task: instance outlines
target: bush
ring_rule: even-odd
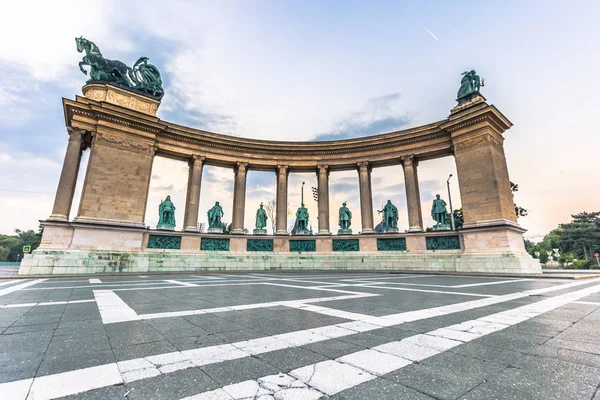
[[[587,269],[594,268],[585,260],[575,260],[567,267],[565,268],[570,269]]]

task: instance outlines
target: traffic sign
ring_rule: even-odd
[[[595,257],[598,258],[600,256],[599,253],[595,253]]]
[[[31,251],[31,247],[30,245],[26,245],[25,247],[24,245],[22,249],[23,253],[30,253]]]

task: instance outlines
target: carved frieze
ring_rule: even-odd
[[[426,238],[426,250],[460,250],[460,241],[459,236],[434,236]]]
[[[175,236],[153,235],[149,235],[148,248],[159,249],[180,249],[181,245],[181,236]]]
[[[155,151],[154,148],[154,144],[150,142],[144,142],[142,141],[103,132],[97,132],[96,143],[103,143],[117,147],[135,151],[147,154],[153,155]]]
[[[316,241],[314,240],[290,240],[289,243],[289,248],[290,252],[315,252],[316,250]]]
[[[272,252],[274,247],[273,243],[274,243],[273,239],[248,239],[247,242],[247,251],[251,252],[252,251],[259,251]]]
[[[407,251],[406,244],[406,238],[377,238],[377,251]]]
[[[332,242],[332,250],[335,251],[359,251],[359,240],[357,239],[333,239]]]
[[[472,138],[460,141],[454,142],[454,152],[456,152],[481,145],[486,145],[490,144],[496,147],[503,148],[503,143],[498,138],[493,135],[489,134],[483,134]]]
[[[200,249],[207,251],[229,251],[229,239],[221,238],[201,238],[201,245]]]

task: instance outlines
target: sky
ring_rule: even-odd
[[[364,136],[410,128],[446,118],[453,107],[462,72],[473,69],[486,81],[481,93],[515,124],[505,135],[505,149],[511,180],[520,185],[514,201],[530,212],[518,222],[528,230],[525,236],[537,240],[560,223],[569,222],[571,213],[600,210],[599,133],[596,123],[600,102],[600,55],[596,48],[600,42],[600,1],[516,1],[490,2],[468,1],[219,1],[121,1],[92,2],[70,1],[22,1],[3,4],[4,21],[0,26],[0,218],[0,233],[10,233],[17,229],[34,229],[50,215],[67,142],[61,98],[75,99],[87,77],[79,71],[75,37],[82,36],[95,42],[107,58],[120,60],[131,66],[140,56],[146,56],[161,72],[166,93],[157,114],[161,119],[201,129],[243,137],[282,140],[325,140]],[[156,226],[160,200],[170,194],[176,206],[177,229],[182,229],[188,164],[156,157],[145,224]],[[454,159],[450,157],[419,163],[420,188],[425,226],[432,226],[429,210],[436,193],[447,199],[446,180],[450,173],[453,206],[461,206]],[[226,221],[231,221],[233,170],[208,166],[204,167],[199,222],[206,222],[206,212],[217,200],[223,205]],[[400,208],[399,228],[408,229],[403,176],[401,165],[373,170],[373,207],[379,210],[388,198]],[[361,231],[357,173],[349,171],[330,174],[330,226],[337,232],[337,210],[344,200],[353,212],[353,230]],[[275,198],[275,173],[249,171],[245,226],[252,230],[257,206]],[[314,230],[318,229],[316,206],[309,189],[317,184],[315,174],[290,174],[289,208],[299,207],[301,182],[305,182],[305,198]],[[83,159],[71,215],[76,216],[87,152]]]

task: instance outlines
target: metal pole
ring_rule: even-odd
[[[451,221],[451,226],[452,230],[455,230],[455,221],[454,216],[452,202],[451,198],[450,183],[449,185],[450,178],[454,175],[450,174],[448,180],[447,179],[447,184],[449,200],[450,211]]]
[[[301,205],[305,204],[303,202],[303,189],[305,182],[302,182],[301,193]]]

